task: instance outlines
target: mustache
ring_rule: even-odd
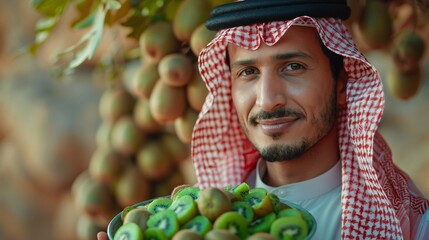
[[[301,112],[297,110],[293,109],[290,109],[280,108],[270,112],[266,111],[261,111],[251,116],[250,116],[249,120],[252,125],[256,125],[258,120],[264,120],[268,119],[286,117],[290,117],[305,118],[305,115]]]

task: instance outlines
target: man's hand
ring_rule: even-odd
[[[97,235],[97,240],[108,240],[108,236],[106,232],[99,232]]]

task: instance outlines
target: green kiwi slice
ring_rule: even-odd
[[[143,233],[139,226],[135,223],[129,222],[131,223],[124,224],[120,226],[117,230],[114,235],[114,240],[143,240]]]
[[[144,231],[144,240],[167,240],[169,239],[163,231],[164,230],[162,230],[158,228],[149,228]]]
[[[254,188],[256,189],[251,189],[248,194],[244,197],[244,200],[250,203],[252,207],[256,217],[260,217],[265,215],[274,211],[272,202],[269,195],[267,193],[265,189],[259,188]],[[256,191],[251,191],[254,190]]]
[[[247,221],[249,223],[253,221],[254,217],[254,213],[252,207],[249,202],[243,201],[234,201],[236,202],[232,202],[232,207],[233,211],[237,212],[243,216]]]
[[[234,187],[231,191],[237,196],[239,200],[243,200],[245,195],[247,195],[249,193],[250,187],[246,182],[243,182]]]
[[[213,227],[212,223],[207,217],[200,215],[198,215],[193,218],[182,226],[182,229],[190,229],[197,232],[198,233],[202,236],[205,236],[207,232],[209,232]]]
[[[303,215],[302,217],[302,212],[297,209],[293,208],[288,208],[290,209],[283,209],[278,213],[278,217],[283,217],[290,216],[301,217],[302,219]]]
[[[309,233],[312,229],[314,225],[313,219],[308,213],[302,212],[301,211],[302,217],[307,224],[309,231],[308,229]]]
[[[250,233],[263,232],[269,232],[272,224],[276,219],[277,218],[276,214],[272,212],[262,217],[256,219],[249,224],[248,228]]]
[[[197,187],[191,186],[185,186],[187,187],[183,187],[177,190],[171,197],[173,200],[173,201],[179,197],[186,195],[188,195],[192,197],[195,201],[197,200],[201,191],[201,189]]]
[[[268,193],[268,195],[272,203],[273,209],[275,213],[278,213],[280,211],[284,208],[284,205],[282,205],[280,200],[278,196],[272,193]]]
[[[140,228],[143,232],[147,227],[147,222],[151,214],[147,209],[141,208],[134,208],[127,213],[124,219],[123,224],[125,224],[131,222],[136,223]]]
[[[189,195],[186,195],[179,197],[174,200],[169,208],[170,209],[174,211],[177,217],[179,224],[181,225],[188,221],[194,217],[198,214],[198,209],[197,204],[193,198]]]
[[[256,194],[264,196],[268,194],[267,190],[264,188],[256,187],[258,188],[253,188],[249,189],[249,194]]]
[[[215,229],[224,229],[229,231],[233,233],[242,239],[246,238],[248,234],[248,223],[246,219],[240,213],[232,211],[228,212],[226,212],[219,216],[215,221],[213,225],[214,230]]]
[[[256,206],[256,205],[260,204],[267,194],[266,191],[259,189],[254,188],[256,189],[251,189],[248,194],[244,195],[244,196],[243,200],[249,202],[252,206]]]
[[[285,216],[287,217],[282,217],[278,218],[273,222],[271,227],[270,230],[270,234],[275,236],[278,239],[304,240],[308,234],[308,227],[306,223],[301,217],[291,216]]]
[[[171,205],[173,201],[171,199],[167,198],[158,198],[156,199],[155,199],[147,205],[147,209],[150,213],[154,214],[169,208]]]
[[[157,228],[162,230],[168,238],[170,238],[179,230],[179,226],[177,218],[173,210],[167,209],[164,210],[157,213],[156,213],[150,217],[147,223],[148,229],[151,228]]]

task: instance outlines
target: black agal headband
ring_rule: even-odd
[[[214,8],[211,13],[211,17],[205,23],[207,28],[215,31],[227,28],[258,23],[273,21],[289,20],[299,16],[320,17],[329,17],[338,18],[344,20],[350,16],[350,9],[347,4],[347,0],[246,0],[220,5]]]

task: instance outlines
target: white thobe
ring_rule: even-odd
[[[266,165],[264,161],[259,160],[255,170],[253,170],[246,181],[252,187],[261,187],[267,189],[268,192],[276,194],[282,200],[286,200],[302,207],[312,214],[316,221],[316,231],[312,239],[341,239],[341,216],[342,212],[341,197],[341,180],[342,176],[341,169],[341,162],[339,161],[328,171],[312,179],[307,180],[278,187],[273,187],[265,184],[262,180],[266,171]],[[429,239],[429,211],[426,211],[422,218],[417,231],[413,234],[416,240],[425,240]]]

